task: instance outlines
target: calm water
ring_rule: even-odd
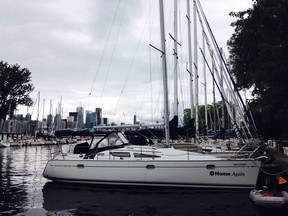
[[[165,216],[186,215],[221,215],[234,216],[238,215],[247,216],[275,214],[274,210],[266,210],[260,209],[253,205],[249,198],[249,190],[229,190],[167,189],[119,188],[69,184],[56,184],[42,177],[42,172],[48,159],[53,146],[30,146],[26,147],[20,147],[0,148],[0,215],[33,215],[37,216],[46,215],[84,215],[115,216],[119,215],[134,216],[146,215],[151,216],[161,215]]]

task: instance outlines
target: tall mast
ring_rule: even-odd
[[[207,102],[207,88],[206,71],[206,63],[207,62],[203,61],[203,65],[204,79],[204,92],[205,108],[205,131],[207,131],[208,123],[208,119]],[[202,37],[203,41],[203,54],[205,57],[205,33],[203,28],[202,34],[203,38]]]
[[[164,21],[164,17],[163,0],[159,0],[160,20],[161,41],[162,61],[163,79],[163,83],[164,103],[164,118],[165,136],[166,142],[168,146],[170,146],[169,139],[170,141],[169,128],[169,119],[168,121],[169,115],[168,96],[168,92],[167,73],[166,52],[165,45],[165,32]]]
[[[177,34],[178,30],[177,19],[177,11],[178,9],[177,4],[177,0],[174,0],[174,57],[175,55],[174,62],[174,107],[173,112],[174,110],[174,116],[178,116],[178,74],[177,70],[178,64],[178,54],[177,43],[178,39]]]
[[[45,124],[44,126],[44,115],[45,109],[44,111],[45,105],[45,97],[43,100],[43,106],[42,119],[41,128],[44,128]]]
[[[224,86],[223,88],[224,82],[223,82],[224,80],[224,75],[223,77],[224,72],[224,68],[223,61],[221,61],[220,64],[220,84],[222,92],[224,92]],[[225,126],[225,109],[224,111],[225,103],[224,98],[222,98],[222,106],[221,121],[221,126],[224,130]],[[221,47],[220,51],[223,52],[223,50]]]
[[[190,83],[189,81],[190,89],[190,101],[191,119],[194,118],[194,99],[193,82],[192,64],[192,50],[191,33],[191,27],[190,10],[190,0],[187,0],[187,15],[188,33],[188,43],[189,61],[189,65]]]
[[[45,97],[43,100],[43,108],[42,117],[42,121],[44,119],[45,109],[44,111],[45,107]]]
[[[196,18],[197,8],[196,1],[194,0],[193,3],[193,9],[194,33],[194,63],[195,71],[194,69],[195,85],[195,118],[196,136],[196,143],[198,143],[199,133],[199,123],[198,106],[199,102],[198,95],[198,61],[197,42],[197,22]]]
[[[50,103],[49,116],[49,122],[48,121],[48,117],[47,119],[47,123],[49,123],[49,126],[48,124],[47,127],[48,129],[48,125],[50,129],[52,129],[53,121],[53,117],[51,117],[52,115],[52,99],[50,99]]]
[[[40,91],[38,91],[38,99],[37,97],[38,102],[37,115],[37,125],[39,120],[39,116],[40,102]]]
[[[214,59],[214,54],[213,49],[211,54],[212,58],[212,68],[213,84],[213,91],[212,89],[213,93],[213,123],[214,135],[216,135],[217,131],[216,116],[216,98],[215,93],[216,95],[215,84],[215,67],[216,67]]]
[[[39,126],[41,131],[41,125],[40,127],[39,119],[40,105],[40,91],[38,91],[38,101],[37,116],[37,124],[35,134],[37,130],[38,133],[39,130]],[[42,125],[42,122],[41,123]],[[35,135],[36,137],[36,134]]]

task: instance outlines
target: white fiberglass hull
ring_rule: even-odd
[[[123,185],[163,186],[188,187],[232,188],[254,188],[257,181],[260,163],[259,161],[247,160],[188,160],[184,161],[180,160],[162,160],[152,159],[126,160],[120,159],[116,160],[82,159],[76,160],[65,156],[63,159],[58,159],[50,160],[47,164],[44,171],[43,176],[49,179],[56,181],[79,183],[100,184]]]

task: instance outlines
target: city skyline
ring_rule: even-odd
[[[92,128],[95,126],[101,126],[118,125],[122,125],[141,124],[137,120],[136,112],[133,116],[133,122],[121,122],[117,124],[116,122],[109,122],[109,118],[102,116],[102,108],[96,107],[94,112],[90,110],[85,110],[84,107],[76,107],[74,111],[69,112],[69,115],[65,117],[66,116],[61,116],[61,114],[49,114],[39,119],[32,119],[32,117],[30,113],[24,114],[20,114],[22,113],[15,114],[7,119],[8,120],[31,121],[37,121],[42,122],[42,127],[44,122],[45,123],[45,127],[55,127],[56,122],[58,117],[61,117],[60,121],[66,121],[66,128],[75,128],[77,129]],[[72,122],[74,124],[70,125],[68,124]],[[90,120],[93,119],[93,121]],[[88,125],[91,124],[90,126]]]

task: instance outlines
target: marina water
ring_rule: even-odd
[[[105,216],[113,215],[138,216],[143,215],[154,216],[162,215],[166,216],[185,215],[234,215],[250,216],[275,214],[275,209],[263,209],[254,205],[249,198],[249,194],[250,190],[232,190],[210,189],[187,189],[124,187],[107,187],[91,185],[62,184],[49,181],[42,176],[43,169],[52,152],[55,152],[56,146],[26,146],[22,147],[16,147],[0,148],[0,215],[33,215],[37,216],[46,215],[94,215]]]

